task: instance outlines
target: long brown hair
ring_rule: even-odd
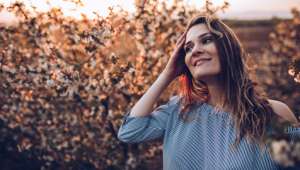
[[[186,32],[195,25],[200,24],[206,24],[211,32],[213,34],[217,37],[215,41],[219,56],[221,67],[220,80],[225,90],[224,101],[223,105],[230,106],[232,109],[231,115],[233,119],[236,130],[236,138],[234,144],[235,147],[241,140],[245,136],[249,142],[256,142],[263,146],[264,140],[266,133],[266,128],[271,119],[272,114],[274,113],[266,97],[260,91],[259,93],[254,83],[250,78],[244,60],[246,54],[239,40],[232,30],[218,18],[201,15],[191,20],[186,29]],[[196,83],[186,65],[184,73],[179,79],[182,87],[180,91],[182,95],[180,117],[184,120],[186,120],[189,109],[196,103],[203,103],[209,101],[209,93],[208,88],[205,82],[199,81]]]

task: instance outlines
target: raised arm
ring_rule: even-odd
[[[183,34],[177,42],[176,47],[165,68],[162,72],[157,79],[147,91],[139,100],[134,106],[129,113],[124,116],[123,121],[119,130],[118,135],[119,140],[128,143],[136,143],[149,140],[155,139],[163,136],[165,129],[169,116],[173,111],[176,106],[178,100],[174,98],[170,100],[167,104],[160,106],[153,111],[153,106],[161,94],[174,79],[182,73],[184,65],[184,53],[183,46],[185,35]]]
[[[154,83],[140,99],[134,106],[131,111],[130,116],[135,116],[133,117],[142,116],[146,116],[150,114],[153,108],[153,106],[161,94],[174,79],[182,73],[184,65],[184,51],[183,47],[185,40],[185,32],[179,39],[176,44],[176,47],[165,68]]]

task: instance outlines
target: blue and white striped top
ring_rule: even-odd
[[[190,123],[184,123],[179,116],[180,97],[175,96],[166,104],[160,106],[151,113],[151,115],[143,117],[136,117],[130,116],[128,112],[123,118],[123,122],[118,132],[118,139],[127,143],[137,143],[151,140],[159,138],[163,138],[163,170],[188,170],[211,169],[242,169],[246,170],[251,169],[264,169],[281,169],[271,158],[268,149],[261,151],[257,144],[250,144],[243,138],[238,146],[236,150],[230,150],[230,144],[234,143],[235,135],[235,129],[229,113],[225,112],[214,112],[214,107],[206,103],[201,104],[190,111],[189,114],[193,119]],[[295,135],[300,135],[300,128],[290,128],[289,133]]]

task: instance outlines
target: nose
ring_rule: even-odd
[[[198,44],[198,45],[195,46],[192,51],[192,56],[198,56],[199,54],[203,54],[204,52],[204,50],[202,46]]]

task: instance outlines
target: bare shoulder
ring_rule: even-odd
[[[275,113],[282,119],[285,121],[287,121],[294,125],[299,126],[299,121],[298,123],[297,119],[294,114],[291,110],[288,105],[280,101],[276,100],[268,99],[268,101],[270,104]]]

